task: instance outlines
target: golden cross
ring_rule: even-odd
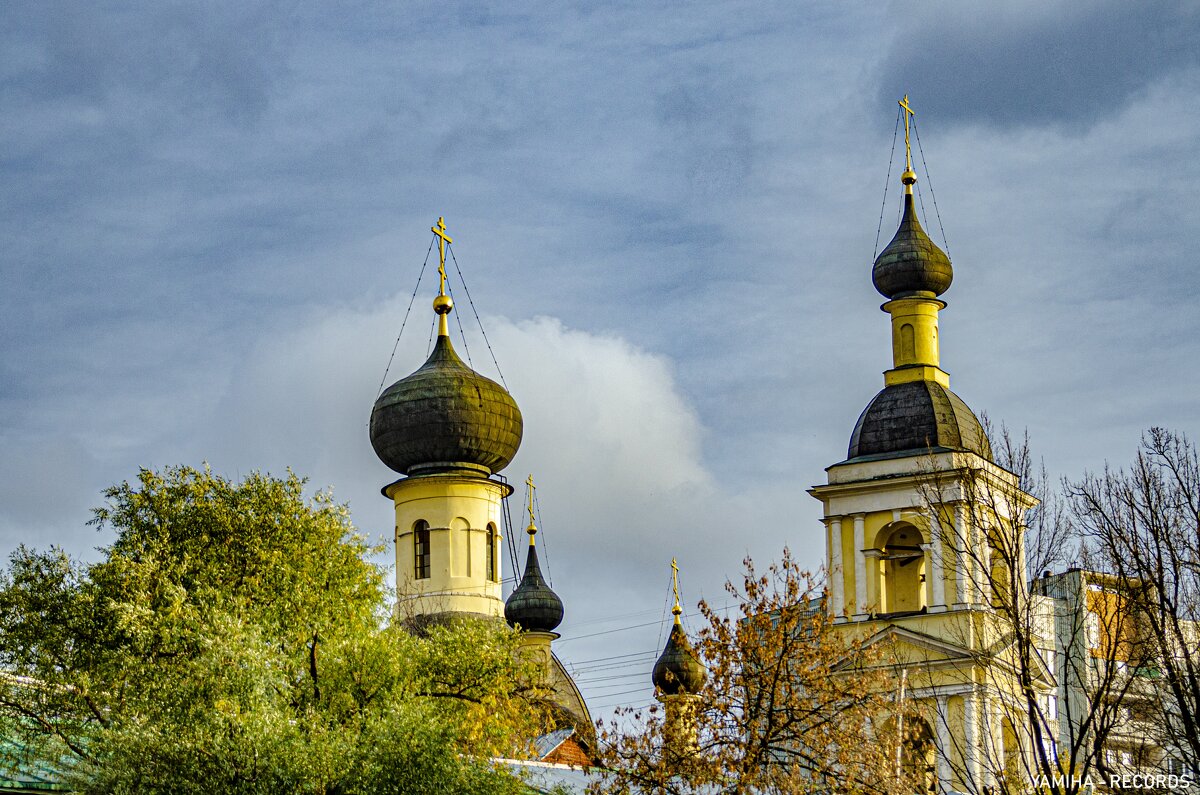
[[[676,560],[673,556],[671,566],[672,570],[674,601],[674,605],[672,611],[676,625],[680,623],[680,615],[682,611],[679,599],[678,576],[679,568]]]
[[[905,137],[906,155],[906,171],[912,171],[911,151],[910,140],[910,128],[909,124],[911,116],[915,116],[915,112],[911,108],[908,103],[909,102],[907,94],[898,103],[904,112]]]
[[[439,239],[439,274],[440,280],[439,295],[445,295],[446,276],[445,265],[445,245],[452,243],[452,239],[446,234],[446,228],[443,217],[439,217],[437,224],[430,229]]]
[[[529,491],[528,503],[529,523],[527,531],[530,535],[530,545],[534,543],[533,537],[536,532],[536,526],[534,520],[534,492],[536,488],[533,481],[532,474],[530,474],[527,479],[526,483]]]

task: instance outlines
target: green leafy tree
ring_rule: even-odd
[[[388,624],[388,596],[382,572],[369,561],[374,550],[352,526],[346,509],[324,492],[307,499],[302,480],[253,474],[237,484],[201,469],[177,468],[158,473],[143,469],[137,481],[110,487],[92,523],[116,536],[97,563],[79,564],[57,549],[42,552],[19,548],[0,577],[0,730],[47,759],[61,760],[78,791],[103,793],[370,793],[522,791],[522,782],[487,761],[496,756],[520,756],[541,726],[521,684],[530,678],[519,662],[513,634],[499,622],[462,619],[433,624],[416,633]]]

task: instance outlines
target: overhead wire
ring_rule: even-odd
[[[606,656],[607,657],[592,658],[588,660],[578,661],[574,665],[586,665],[590,663],[605,661],[630,657],[642,656],[655,653],[654,649],[644,651],[627,653],[626,654]]]
[[[659,620],[627,625],[608,630],[572,636],[565,636],[555,641],[560,643],[637,629],[658,625],[662,627],[663,621]],[[737,606],[738,602],[731,602],[715,608],[709,608],[714,612],[723,612]],[[700,611],[684,612],[680,619],[686,619],[702,615]]]

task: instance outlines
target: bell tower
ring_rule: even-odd
[[[1007,576],[1025,582],[1021,515],[1037,502],[1021,489],[1018,477],[995,463],[987,435],[972,409],[950,389],[950,375],[941,367],[938,320],[954,276],[949,256],[922,230],[914,202],[915,175],[911,156],[910,119],[914,115],[906,97],[900,102],[905,128],[905,161],[901,221],[893,238],[873,262],[872,282],[885,301],[880,308],[890,316],[892,367],[883,373],[883,387],[868,403],[853,426],[845,459],[826,468],[827,481],[808,492],[822,503],[828,579],[826,608],[846,634],[880,649],[880,658],[896,675],[900,718],[928,748],[917,754],[931,792],[984,792],[1012,762],[1014,746],[1029,740],[1013,727],[1022,725],[1020,715],[1006,711],[1021,690],[1005,645],[1004,617],[995,608],[991,586],[1004,577],[997,567],[1013,566]],[[1045,671],[1034,671],[1034,687],[1044,684]],[[989,555],[1001,547],[1017,555]]]

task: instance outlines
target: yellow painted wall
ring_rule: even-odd
[[[500,563],[501,498],[512,490],[505,484],[479,477],[438,474],[405,478],[389,486],[386,491],[395,503],[396,543],[397,611],[404,617],[452,611],[497,616],[503,615]],[[415,578],[415,565],[413,527],[420,519],[429,523],[431,548],[430,577],[422,579]],[[489,522],[497,529],[494,539],[497,572],[494,581],[486,570]]]

